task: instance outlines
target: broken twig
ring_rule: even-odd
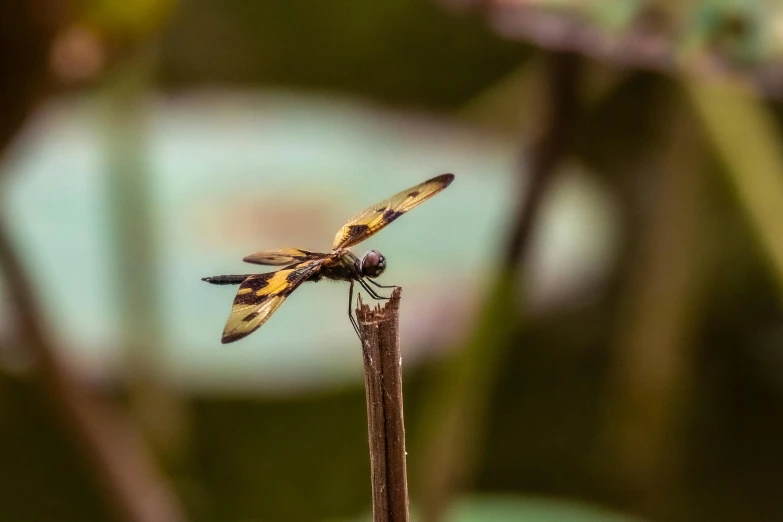
[[[362,338],[365,384],[367,406],[374,522],[408,522],[408,495],[406,465],[405,435],[403,411],[401,358],[399,344],[399,309],[401,289],[396,287],[389,301],[372,309],[359,298],[356,313]]]

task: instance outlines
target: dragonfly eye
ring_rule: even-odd
[[[381,275],[385,269],[386,265],[385,257],[381,253],[376,250],[371,250],[365,254],[361,262],[361,269],[362,275],[373,278],[375,278]]]

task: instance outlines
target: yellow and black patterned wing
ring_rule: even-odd
[[[430,198],[447,187],[454,179],[454,174],[442,174],[399,193],[367,209],[348,220],[338,232],[335,237],[332,249],[345,248],[355,245],[368,238],[387,225],[411,209]]]
[[[223,344],[231,343],[245,337],[260,327],[277,309],[282,303],[299,285],[305,281],[319,269],[324,260],[318,259],[303,262],[293,267],[269,273],[253,275],[244,280],[241,284],[234,299],[231,312],[225,326],[221,340]]]
[[[278,266],[290,265],[313,259],[321,259],[327,255],[296,248],[285,248],[283,249],[276,249],[260,251],[245,257],[243,261],[254,264]]]

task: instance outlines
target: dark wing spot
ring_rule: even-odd
[[[286,281],[290,283],[294,282],[295,281],[301,277],[301,273],[297,270],[292,270],[286,277]]]
[[[259,314],[259,312],[257,311],[249,314],[245,317],[243,319],[244,322],[249,322],[256,318]]]
[[[269,296],[267,295],[258,296],[256,293],[269,285],[269,280],[276,272],[271,272],[250,277],[243,282],[240,291],[244,289],[250,289],[250,292],[238,293],[234,300],[234,305],[248,305],[259,304],[266,300]]]
[[[437,182],[443,184],[444,188],[451,184],[455,177],[454,174],[448,173],[447,174],[443,174],[435,177],[427,181],[433,182]]]
[[[405,213],[392,210],[388,210],[383,214],[383,218],[386,223],[389,223],[393,221],[403,214]]]
[[[369,226],[365,224],[361,224],[359,225],[352,225],[348,227],[348,232],[347,237],[355,237],[363,234],[368,230]]]
[[[417,197],[420,193],[420,191],[413,191],[407,194],[408,199],[409,198],[413,198]]]
[[[254,292],[268,286],[268,280],[275,272],[271,272],[267,274],[262,274],[251,278],[245,281],[243,288],[251,288]]]
[[[237,332],[235,333],[230,333],[223,336],[221,340],[222,344],[227,344],[239,340],[247,335],[252,332]]]
[[[255,292],[250,292],[242,294],[237,294],[234,300],[233,305],[251,305],[260,304],[269,297],[265,295],[260,297],[255,294]]]

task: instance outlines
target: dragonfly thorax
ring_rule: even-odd
[[[384,256],[377,250],[371,250],[364,255],[359,265],[360,271],[362,275],[372,278],[376,278],[382,274],[386,267],[386,261]]]

